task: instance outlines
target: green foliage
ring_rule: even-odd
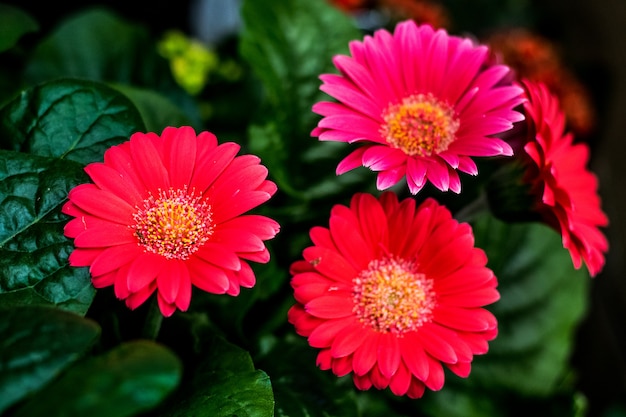
[[[36,21],[29,15],[17,8],[4,4],[0,4],[0,53],[9,49],[17,43],[21,37],[28,33],[37,31],[39,27]]]
[[[2,353],[0,360],[0,413],[15,403],[41,388],[56,377],[59,373],[91,348],[99,335],[99,326],[95,323],[68,312],[50,307],[35,306],[31,307],[15,306],[10,308],[4,307],[0,310],[2,318],[0,322],[0,336]]]
[[[193,415],[199,417],[225,417],[230,416],[255,417],[272,416],[274,407],[274,402],[271,383],[267,374],[261,370],[255,370],[250,356],[246,351],[215,336],[209,336],[202,349],[206,353],[194,371],[192,378],[180,387],[178,396],[174,397],[161,416],[166,417],[180,417]]]
[[[319,117],[310,110],[314,103],[328,98],[319,88],[319,74],[336,72],[332,64],[332,57],[337,54],[347,54],[349,41],[362,38],[353,21],[324,2],[293,0],[272,0],[264,2],[249,0],[243,2],[242,11],[244,26],[239,46],[242,55],[262,83],[265,100],[264,111],[259,113],[257,122],[249,127],[250,149],[262,158],[282,191],[298,199],[312,199],[320,197],[336,196],[345,190],[345,181],[354,184],[355,180],[353,175],[338,180],[334,174],[338,151],[336,144],[320,143],[311,137],[311,131]],[[312,184],[310,180],[310,172],[316,172],[317,182]]]
[[[94,417],[127,417],[152,408],[163,400],[179,382],[181,374],[180,360],[166,348],[151,341],[139,340],[121,344],[109,351],[80,361],[69,367],[63,375],[54,381],[31,400],[18,409],[14,415],[20,417],[43,415],[52,417],[88,415]]]

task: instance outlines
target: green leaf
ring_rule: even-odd
[[[173,103],[166,97],[159,93],[151,90],[122,85],[114,85],[114,87],[129,98],[135,105],[138,109],[145,123],[147,131],[161,133],[166,126],[177,126],[192,125],[193,121],[189,118],[185,112]]]
[[[498,278],[501,298],[491,309],[499,321],[499,336],[491,343],[489,355],[483,360],[477,361],[473,371],[474,376],[497,387],[510,389],[525,395],[548,396],[556,391],[561,380],[568,371],[576,327],[586,311],[589,276],[584,269],[575,270],[568,252],[563,248],[560,235],[552,229],[540,223],[518,224],[507,224],[490,217],[481,219],[474,227],[477,246],[485,249],[491,267]]]
[[[261,119],[250,131],[250,148],[262,158],[277,182],[279,189],[298,198],[307,198],[306,188],[311,187],[311,173],[315,172],[317,177],[335,177],[334,171],[339,158],[333,159],[325,166],[318,160],[307,165],[305,157],[293,158],[294,154],[303,156],[307,149],[324,145],[309,135],[319,116],[310,111],[314,102],[329,99],[320,89],[319,76],[323,73],[336,72],[331,61],[334,55],[348,52],[348,42],[362,36],[350,18],[324,1],[290,0],[273,0],[261,2],[254,0],[245,0],[242,7],[244,26],[239,47],[241,54],[261,82],[267,101],[266,114],[258,115]]]
[[[488,307],[498,319],[499,335],[490,344],[489,353],[474,358],[471,373],[467,379],[461,379],[449,373],[443,391],[426,395],[421,405],[433,416],[443,415],[456,416],[510,415],[512,409],[524,414],[561,415],[557,410],[552,414],[545,409],[547,399],[559,397],[562,408],[573,408],[575,392],[571,377],[572,372],[570,362],[576,328],[586,311],[589,277],[585,270],[574,270],[568,251],[563,248],[560,236],[556,231],[540,223],[506,223],[486,215],[477,219],[473,224],[476,246],[484,249],[488,258],[488,265],[498,278],[501,300]]]
[[[17,152],[0,150],[0,303],[5,306],[24,304],[52,304],[84,315],[95,294],[86,268],[71,268],[67,262],[69,254],[73,249],[71,242],[63,234],[63,228],[68,219],[60,211],[70,189],[86,180],[82,165],[69,161],[40,157]]]
[[[189,416],[202,417],[229,417],[233,416],[246,417],[266,417],[273,416],[274,402],[272,388],[268,375],[260,370],[255,370],[249,354],[240,348],[217,337],[211,337],[208,343],[202,350],[207,353],[203,361],[194,369],[192,378],[188,383],[181,386],[178,395],[170,400],[167,408],[160,416],[177,417]]]
[[[290,335],[283,340],[279,340],[268,337],[264,341],[268,346],[268,352],[259,359],[259,364],[271,377],[276,402],[275,411],[277,417],[354,417],[358,415],[357,401],[354,395],[355,389],[351,377],[337,378],[331,371],[323,371],[316,367],[316,359],[317,351],[309,346],[304,338],[294,335]],[[372,410],[365,410],[367,415],[378,415],[368,413]]]
[[[5,4],[0,4],[0,52],[6,51],[15,45],[22,36],[30,32],[34,32],[38,30],[39,26],[37,23],[31,16],[19,9]]]
[[[71,416],[106,417],[121,417],[131,416],[155,407],[179,384],[182,372],[181,362],[170,350],[152,341],[139,340],[122,344],[101,355],[83,360],[74,364],[56,380],[39,392],[37,396],[17,410],[13,417],[42,416],[52,417]]]
[[[75,79],[64,79],[43,84],[25,91],[0,109],[0,145],[5,148],[41,156],[66,159],[85,164],[102,160],[104,151],[111,146],[116,145],[128,139],[132,133],[146,130],[138,111],[131,101],[121,93],[101,83]]]
[[[93,345],[100,333],[100,328],[95,322],[55,308],[39,306],[20,306],[8,308],[4,306],[0,311],[1,319],[0,327],[0,412],[38,390],[58,375],[63,369],[76,360]]]

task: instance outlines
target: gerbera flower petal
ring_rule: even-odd
[[[377,363],[381,373],[387,378],[391,378],[396,373],[401,362],[401,355],[398,338],[394,335],[390,333],[385,333],[379,339],[379,346],[377,358]]]
[[[129,244],[117,245],[108,247],[101,251],[97,257],[90,262],[90,272],[93,276],[97,276],[117,270],[122,266],[130,262],[141,254],[142,250],[136,242],[128,243]]]
[[[128,307],[132,310],[136,309],[141,305],[155,292],[156,288],[156,281],[153,281],[148,285],[137,292],[131,293],[125,297],[125,302]]]
[[[585,263],[591,276],[596,276],[603,268],[605,261],[604,255],[608,248],[608,243],[601,230],[608,225],[608,218],[602,210],[598,190],[598,180],[587,168],[590,153],[586,143],[573,144],[573,135],[565,132],[565,115],[560,107],[558,98],[550,92],[544,84],[523,79],[522,84],[525,90],[527,101],[524,105],[530,128],[535,134],[523,147],[528,168],[525,180],[530,183],[537,203],[537,210],[544,218],[547,224],[557,229],[561,234],[564,247],[569,251],[574,267],[579,269]]]
[[[94,163],[85,167],[85,171],[94,182],[100,189],[105,190],[124,200],[130,205],[134,207],[142,201],[142,197],[137,189],[135,184],[117,170],[103,163]]]
[[[333,319],[346,317],[352,315],[352,306],[344,302],[343,297],[333,296],[322,296],[324,297],[319,297],[308,302],[305,306],[305,311],[315,317],[326,319]]]
[[[128,224],[135,210],[127,202],[108,191],[103,190],[89,184],[82,184],[70,190],[69,197],[74,205],[75,205],[85,212],[89,213],[93,216],[98,217],[102,219],[121,224]]]
[[[166,189],[170,188],[169,176],[163,162],[162,157],[159,153],[152,138],[140,133],[134,133],[130,139],[130,152],[138,173],[142,181],[150,192],[157,193],[159,189]]]
[[[278,223],[264,216],[243,214],[268,200],[276,190],[276,185],[267,179],[268,171],[254,155],[235,156],[241,147],[234,143],[218,144],[216,137],[208,131],[196,135],[192,127],[184,126],[179,128],[167,127],[160,136],[152,132],[132,134],[130,140],[106,150],[103,163],[90,164],[84,169],[93,179],[93,184],[82,184],[69,191],[69,200],[61,210],[73,218],[65,225],[65,235],[73,239],[76,248],[69,258],[71,266],[89,266],[95,286],[113,285],[117,297],[124,300],[130,308],[136,308],[157,290],[158,304],[166,317],[178,310],[186,310],[191,303],[192,285],[211,293],[238,295],[241,286],[252,287],[256,280],[252,269],[246,260],[266,263],[271,255],[263,242],[274,237],[279,231]]]
[[[189,185],[194,170],[197,150],[197,140],[195,132],[190,126],[185,126],[180,128],[166,127],[162,133],[162,137],[165,143],[165,150],[164,161],[167,167],[171,186],[179,189]]]
[[[127,281],[128,288],[131,293],[136,292],[146,287],[154,281],[155,281],[161,270],[165,267],[166,261],[162,259],[157,255],[149,253],[143,253],[132,261],[128,272]]]
[[[133,243],[137,243],[137,238],[130,229],[123,225],[104,221],[94,221],[92,226],[78,235],[74,240],[75,246],[83,248],[96,247],[103,247]]]
[[[320,139],[360,144],[357,148],[339,163],[337,170],[338,175],[362,165],[378,173],[377,188],[383,190],[393,186],[406,175],[409,191],[416,195],[428,180],[441,190],[460,192],[461,186],[458,175],[450,176],[464,158],[513,155],[510,146],[498,138],[524,116],[515,109],[523,100],[523,90],[512,84],[509,67],[491,63],[487,46],[474,44],[471,40],[450,35],[442,29],[436,31],[429,25],[418,26],[414,21],[408,20],[397,24],[393,33],[381,29],[359,41],[350,42],[350,56],[337,56],[332,59],[340,74],[322,74],[320,89],[335,99],[335,103],[323,102],[311,108],[322,117],[311,134]],[[475,174],[476,168],[464,159],[463,168]],[[447,153],[447,158],[438,158],[440,153]]]
[[[418,398],[426,386],[434,390],[441,389],[445,380],[442,364],[454,365],[452,371],[466,377],[474,355],[486,353],[487,343],[497,335],[497,319],[483,307],[498,299],[497,283],[492,271],[486,267],[487,260],[483,251],[474,247],[471,225],[454,220],[450,212],[431,198],[417,206],[414,199],[399,201],[395,194],[386,191],[378,198],[361,192],[353,196],[348,207],[337,205],[332,208],[328,229],[317,225],[309,232],[315,244],[303,250],[303,260],[295,261],[290,269],[296,304],[289,310],[288,321],[294,325],[297,334],[307,338],[312,347],[321,350],[318,355],[318,366],[339,376],[352,372],[354,384],[359,389],[390,388],[393,393]]]

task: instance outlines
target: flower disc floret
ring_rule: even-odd
[[[423,324],[431,320],[435,297],[433,289],[433,281],[418,271],[415,262],[389,257],[385,257],[379,260],[372,260],[366,269],[360,272],[353,282],[353,292],[354,312],[360,322],[382,333],[391,332],[400,336],[406,332],[416,330]]]
[[[159,191],[158,199],[151,196],[143,202],[143,207],[138,209],[132,216],[135,222],[134,231],[140,243],[146,250],[169,259],[177,259],[186,260],[204,244],[208,241],[213,232],[211,206],[199,196],[194,196],[185,189],[177,190],[171,188],[167,191]]]
[[[446,103],[441,102],[429,93],[428,95],[420,94],[404,98],[401,103],[389,106],[383,113],[382,117],[384,122],[381,128],[381,134],[389,145],[402,151],[409,156],[429,156],[445,151],[456,138],[456,133],[459,127],[459,120],[455,117],[453,108]]]

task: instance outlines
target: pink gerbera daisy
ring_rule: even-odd
[[[266,201],[276,192],[276,184],[266,179],[268,172],[254,155],[235,156],[241,147],[234,143],[218,144],[215,136],[207,131],[197,135],[191,127],[167,127],[160,136],[154,133],[136,133],[126,142],[106,150],[103,163],[91,163],[84,168],[94,183],[80,185],[71,190],[62,212],[74,217],[65,227],[65,235],[74,239],[75,249],[69,257],[70,265],[78,267],[89,266],[93,284],[97,289],[113,285],[116,296],[124,300],[129,308],[135,309],[156,291],[160,310],[164,316],[170,316],[177,308],[184,311],[189,307],[193,285],[210,293],[237,295],[242,287],[253,287],[256,277],[247,261],[268,262],[269,254],[263,240],[272,239],[280,228],[274,220],[258,215],[242,215]]]
[[[415,200],[408,198],[400,203],[394,193],[384,192],[378,200],[369,194],[359,193],[352,198],[350,206],[337,205],[332,209],[329,228],[315,227],[309,232],[314,245],[303,250],[304,260],[294,262],[291,268],[293,276],[291,283],[297,303],[289,310],[288,318],[300,335],[305,336],[312,347],[320,349],[317,359],[318,366],[325,370],[330,369],[338,376],[351,374],[358,389],[366,390],[373,386],[378,389],[389,387],[394,394],[420,398],[426,388],[440,390],[444,383],[443,364],[460,377],[469,376],[473,355],[487,353],[489,341],[497,336],[496,318],[482,306],[498,301],[497,281],[492,271],[486,267],[487,258],[482,250],[475,248],[471,226],[453,219],[449,210],[432,199],[428,199],[416,208]]]
[[[389,188],[405,177],[411,193],[416,194],[428,180],[440,190],[460,193],[461,185],[457,170],[473,175],[478,172],[472,156],[512,156],[512,149],[507,143],[494,136],[510,129],[514,122],[523,120],[523,115],[512,109],[523,101],[522,89],[511,84],[512,79],[508,66],[491,64],[487,46],[478,46],[471,40],[449,35],[442,29],[436,31],[429,25],[418,26],[411,20],[397,25],[393,34],[381,28],[373,36],[366,36],[363,42],[355,41],[350,43],[351,56],[337,55],[333,61],[341,75],[325,74],[320,77],[323,82],[321,89],[339,102],[316,102],[312,111],[324,116],[311,134],[324,141],[363,142],[361,146],[348,155],[337,167],[338,175],[363,165],[378,173],[376,186],[381,190]]]
[[[602,270],[605,262],[604,254],[608,249],[608,241],[599,228],[608,226],[608,218],[602,210],[600,198],[598,194],[598,181],[595,175],[587,169],[590,154],[589,147],[584,143],[573,144],[573,135],[565,132],[565,116],[557,99],[544,84],[526,80],[523,82],[528,100],[524,105],[530,130],[529,140],[523,148],[532,161],[526,173],[526,180],[530,183],[537,198],[537,210],[541,213],[548,223],[561,233],[564,247],[569,250],[574,266],[579,269],[584,261],[593,277]]]

